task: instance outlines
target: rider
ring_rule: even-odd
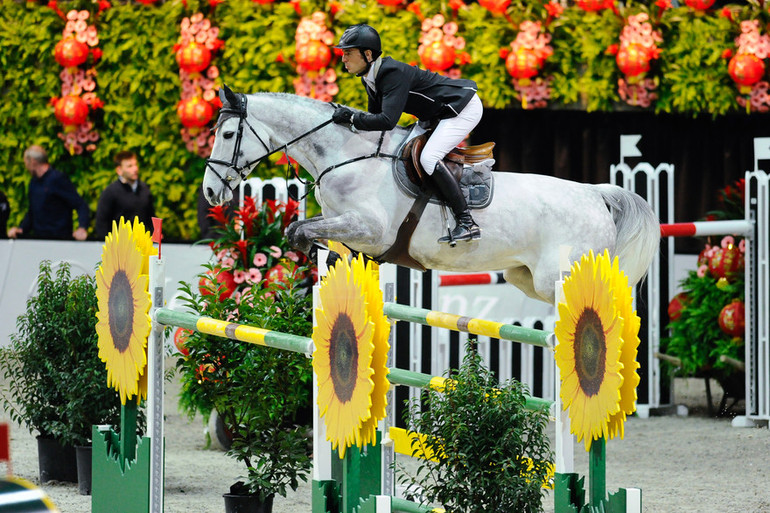
[[[380,36],[377,31],[366,23],[347,27],[335,48],[343,49],[342,60],[348,72],[360,77],[368,95],[368,113],[356,112],[346,107],[335,109],[333,121],[339,124],[351,124],[354,129],[369,131],[389,130],[395,127],[403,111],[414,115],[421,121],[437,123],[421,154],[420,162],[425,172],[431,175],[440,193],[451,208],[457,223],[450,236],[441,237],[437,242],[466,241],[481,239],[480,229],[471,216],[466,201],[458,183],[444,163],[443,158],[462,141],[478,123],[484,109],[478,96],[476,82],[464,79],[453,79],[382,56]]]

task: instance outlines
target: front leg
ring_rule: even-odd
[[[381,245],[384,232],[384,228],[382,224],[362,216],[359,212],[347,211],[340,215],[329,218],[318,217],[291,224],[287,233],[290,244],[297,249],[306,254],[310,251],[313,241],[318,239],[338,241],[354,248],[371,247]]]

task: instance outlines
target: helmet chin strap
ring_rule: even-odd
[[[367,74],[369,71],[371,67],[374,62],[374,58],[373,60],[368,60],[364,49],[358,48],[364,60],[366,61],[367,65],[365,69],[359,73],[356,74],[356,76],[361,77]]]

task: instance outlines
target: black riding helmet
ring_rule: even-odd
[[[365,50],[371,50],[374,61],[382,54],[381,45],[381,41],[378,32],[371,26],[362,23],[348,27],[340,38],[339,43],[334,47],[341,49],[358,48],[361,52],[363,57]],[[368,72],[371,62],[367,61],[367,68],[362,74]]]

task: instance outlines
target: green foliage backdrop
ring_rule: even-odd
[[[143,179],[149,183],[156,197],[156,213],[165,220],[164,231],[170,239],[197,239],[196,203],[204,160],[185,149],[176,112],[181,86],[173,48],[179,36],[181,18],[201,11],[218,27],[226,46],[214,55],[213,63],[220,69],[220,79],[239,92],[293,92],[295,31],[301,17],[319,10],[328,13],[327,24],[338,37],[347,25],[367,21],[382,31],[385,53],[405,62],[417,63],[421,22],[414,10],[428,17],[440,13],[458,22],[472,61],[462,67],[462,75],[478,82],[480,96],[488,108],[522,108],[499,52],[515,38],[521,20],[547,20],[542,0],[514,0],[504,16],[492,14],[474,2],[456,12],[450,7],[457,2],[418,0],[407,9],[383,7],[375,1],[298,1],[261,5],[249,0],[227,0],[212,10],[209,0],[169,0],[150,5],[116,0],[94,20],[104,55],[96,65],[98,95],[105,107],[91,116],[101,137],[94,152],[71,156],[57,136],[62,127],[53,114],[49,99],[60,95],[60,67],[53,57],[54,46],[61,38],[64,21],[44,3],[5,0],[0,15],[4,35],[0,39],[0,117],[4,129],[0,144],[5,157],[0,186],[12,203],[11,225],[19,223],[27,207],[26,190],[29,177],[23,166],[22,151],[32,143],[47,147],[52,164],[69,174],[94,213],[101,190],[115,178],[113,154],[126,148],[138,153]],[[721,54],[733,46],[740,27],[715,11],[700,15],[687,6],[669,9],[661,14],[656,4],[628,1],[616,14],[611,9],[589,14],[572,5],[548,24],[553,52],[540,75],[552,76],[550,107],[592,110],[632,109],[619,100],[617,83],[621,75],[607,47],[617,43],[624,17],[648,11],[655,28],[662,31],[661,55],[648,74],[659,81],[659,98],[649,110],[716,116],[741,110],[735,100],[738,91],[727,73],[727,60]],[[339,90],[333,101],[364,109],[366,97],[356,78],[347,74],[336,57],[330,65],[337,70]],[[752,4],[731,8],[735,20],[756,18],[766,24],[768,11]],[[60,10],[87,9],[95,16],[99,4],[88,0],[60,1]],[[285,171],[283,167],[263,164],[257,174],[269,177]]]

